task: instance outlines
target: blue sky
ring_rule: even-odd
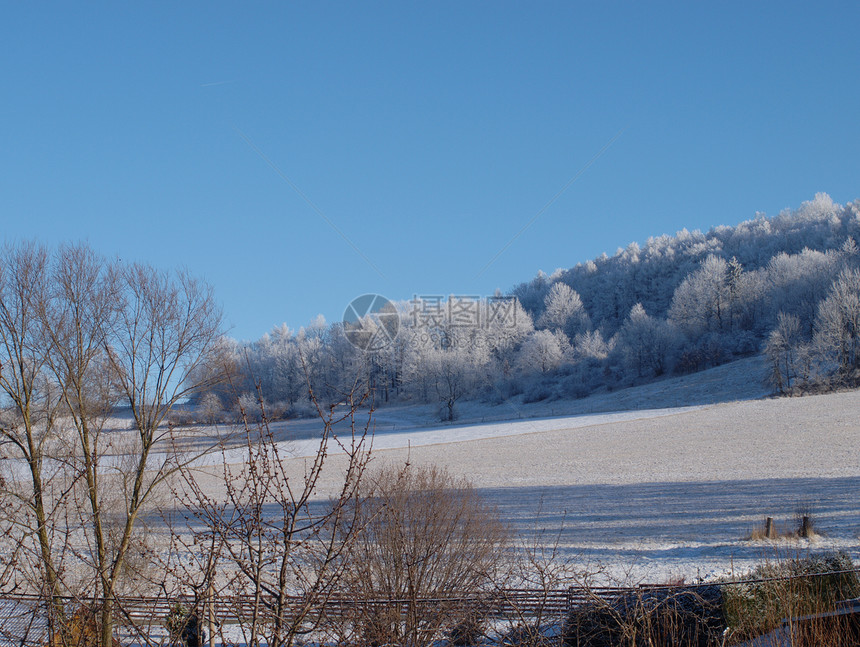
[[[827,191],[840,204],[860,197],[860,52],[856,39],[860,3],[553,3],[436,1],[423,3],[4,3],[0,32],[0,220],[4,239],[85,240],[107,255],[168,267],[183,264],[214,285],[234,337],[252,339],[283,322],[296,329],[319,314],[337,321],[352,298],[371,291],[396,299],[439,294],[487,295],[558,267],[566,267],[653,235],[739,222],[762,211],[770,215]],[[609,142],[610,146],[481,274],[482,268]]]

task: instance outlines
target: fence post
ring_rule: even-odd
[[[773,517],[767,517],[765,524],[765,537],[768,539],[776,539],[776,534],[774,526]]]

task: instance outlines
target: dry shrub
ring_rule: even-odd
[[[100,608],[81,604],[65,622],[61,630],[54,633],[51,643],[51,647],[98,647],[101,636],[101,628],[99,624],[100,614]],[[119,647],[119,642],[113,637],[111,647]]]
[[[810,621],[797,625],[791,619],[826,613],[836,608],[838,602],[860,596],[860,584],[853,563],[847,554],[840,552],[771,561],[757,567],[744,579],[765,581],[723,585],[726,617],[734,640],[750,639],[777,629],[788,618],[788,626],[796,626],[801,633],[817,632],[821,645],[832,644],[827,627],[833,624],[827,621]]]
[[[352,622],[356,641],[369,645],[404,644],[416,647],[429,644],[456,627],[463,629],[474,612],[474,600],[490,590],[494,576],[504,557],[505,534],[495,512],[466,479],[456,478],[438,467],[416,467],[408,465],[402,469],[387,469],[368,476],[362,485],[356,520],[361,529],[352,547],[345,581],[351,597],[358,602]]]
[[[466,612],[463,616],[449,631],[448,640],[451,644],[457,647],[467,647],[478,644],[486,635],[486,613],[473,609]]]
[[[767,518],[760,525],[756,527],[747,535],[746,540],[754,541],[801,538],[808,539],[813,539],[824,534],[818,527],[816,518],[812,507],[808,504],[804,504],[795,511],[793,526],[787,528],[783,525],[774,523],[772,536],[768,536],[767,529]]]
[[[557,594],[571,587],[585,587],[598,574],[585,568],[577,556],[567,551],[562,542],[566,526],[565,513],[561,518],[557,528],[550,530],[544,517],[544,506],[541,500],[534,518],[532,532],[519,538],[510,554],[510,564],[504,579],[496,582],[498,599],[502,605],[495,629],[501,644],[514,647],[548,647],[561,644],[560,629],[566,617],[566,600],[562,605]]]
[[[721,644],[726,625],[723,615],[721,590],[718,586],[644,589],[606,601],[598,600],[574,610],[569,616],[564,628],[564,642],[567,647],[667,647],[678,645],[694,647],[709,647]]]
[[[774,535],[768,536],[767,527],[767,519],[764,519],[761,524],[752,529],[745,539],[749,541],[753,541],[774,540],[781,536],[785,536],[785,532],[781,530],[779,526],[774,522],[772,531]]]
[[[499,642],[504,647],[553,647],[559,645],[560,641],[560,637],[555,635],[551,626],[543,625],[536,621],[520,623],[508,630],[501,638]]]
[[[797,619],[784,623],[782,627],[782,634],[788,638],[788,643],[793,647],[856,647],[860,642],[860,623],[856,616],[847,615],[845,616],[828,616]]]

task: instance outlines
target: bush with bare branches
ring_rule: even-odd
[[[398,644],[418,647],[429,644],[453,628],[463,629],[475,620],[474,600],[482,595],[492,596],[492,583],[505,558],[506,534],[494,510],[465,478],[457,478],[436,466],[418,467],[408,464],[399,469],[387,468],[370,475],[361,486],[356,518],[360,530],[349,554],[344,583],[349,595],[355,602],[355,614],[351,620],[352,640],[371,645]]]
[[[227,602],[237,615],[243,643],[251,647],[290,647],[303,637],[319,629],[325,618],[325,608],[337,589],[347,563],[344,557],[357,532],[355,498],[370,456],[372,408],[367,407],[369,395],[357,382],[352,392],[344,394],[342,401],[323,410],[311,391],[310,396],[321,422],[321,432],[315,453],[305,462],[290,459],[288,448],[279,442],[269,424],[260,396],[256,413],[257,423],[250,422],[249,412],[242,408],[243,422],[239,436],[243,456],[237,462],[224,447],[219,479],[214,494],[211,480],[202,480],[191,468],[183,471],[183,490],[178,493],[192,520],[187,529],[176,529],[176,543],[193,561],[173,565],[174,576],[183,586],[193,588],[197,597],[217,596],[222,603]],[[338,490],[332,498],[321,497],[319,489],[331,453],[343,454]]]

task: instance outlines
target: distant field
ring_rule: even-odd
[[[487,422],[666,408],[704,405],[765,397],[771,392],[766,383],[767,371],[761,356],[754,356],[686,376],[665,378],[637,386],[613,391],[598,391],[587,398],[523,403],[521,397],[515,397],[498,404],[462,401],[457,404],[458,419],[454,426],[478,424]],[[450,427],[450,423],[440,423],[439,405],[418,404],[408,405],[380,406],[374,414],[374,426],[380,434],[428,427]],[[300,439],[315,435],[320,425],[316,419],[274,423],[273,428],[282,439]]]
[[[599,562],[615,573],[653,580],[679,575],[688,579],[739,568],[766,557],[818,548],[843,548],[860,560],[860,391],[796,398],[724,401],[746,381],[748,392],[760,397],[762,386],[751,383],[743,364],[724,375],[713,392],[718,405],[697,403],[698,407],[633,410],[615,414],[598,413],[540,419],[408,429],[395,433],[380,433],[375,441],[374,464],[434,463],[446,466],[453,473],[467,476],[497,504],[503,516],[525,537],[544,527],[550,537],[559,531],[567,552],[594,566]],[[824,536],[814,541],[742,541],[767,515],[775,518],[777,525],[788,530],[798,509],[811,509]],[[682,394],[705,390],[709,376],[704,374],[642,386],[639,394],[619,392],[615,397],[650,401],[658,406],[691,401]],[[300,440],[284,442],[284,448],[293,452],[296,469],[301,469],[311,444]],[[334,490],[340,458],[333,455],[323,493]],[[230,456],[230,461],[243,460],[239,449]],[[570,403],[583,407],[590,403],[583,400]]]

